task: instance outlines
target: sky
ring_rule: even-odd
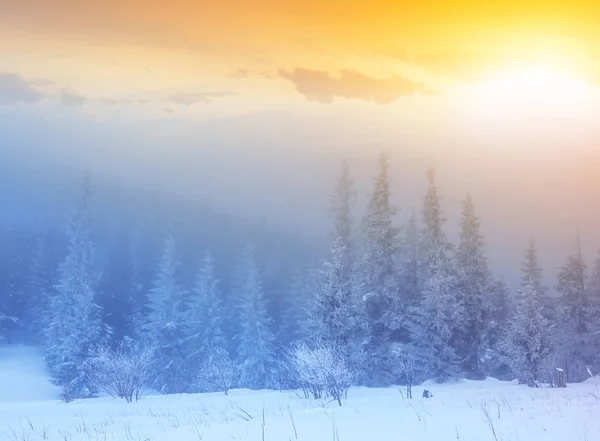
[[[455,224],[459,200],[469,191],[480,209],[491,252],[499,266],[515,263],[528,236],[536,236],[551,268],[557,266],[579,227],[589,256],[600,247],[600,204],[598,200],[600,151],[600,4],[574,1],[408,1],[222,0],[218,1],[162,0],[0,0],[0,154],[40,174],[60,173],[66,167],[92,168],[112,180],[150,184],[170,191],[201,196],[234,211],[275,217],[291,227],[318,225],[327,206],[326,191],[342,158],[349,158],[365,198],[368,193],[376,155],[386,148],[393,156],[393,190],[404,217],[419,209],[426,167],[436,166],[450,220]]]

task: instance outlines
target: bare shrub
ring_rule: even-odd
[[[315,398],[320,398],[323,392],[342,405],[341,399],[346,397],[348,389],[355,384],[358,378],[357,372],[349,366],[342,348],[333,344],[320,344],[310,347],[303,343],[296,346],[288,352],[288,364],[291,371],[290,374],[296,377],[303,386],[310,390]]]
[[[221,347],[214,346],[208,348],[205,359],[202,364],[196,379],[195,384],[196,388],[202,392],[210,392],[219,391],[227,395],[235,380],[237,370],[233,362],[225,349]]]
[[[142,388],[146,385],[149,378],[149,370],[154,358],[154,348],[142,344],[126,338],[114,349],[106,345],[102,345],[95,348],[89,361],[89,374],[90,382],[99,391],[104,392],[115,398],[124,398],[127,402],[138,401],[141,397]]]

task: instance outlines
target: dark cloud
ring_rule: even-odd
[[[398,76],[393,76],[387,79],[378,79],[369,77],[359,72],[350,70],[343,70],[338,78],[331,75],[327,72],[298,68],[290,72],[280,70],[280,75],[294,84],[298,92],[305,96],[309,100],[330,103],[337,97],[349,99],[358,99],[375,102],[379,104],[388,104],[403,96],[407,96],[420,93],[429,94],[434,93],[423,84]]]
[[[16,74],[10,73],[0,73],[0,106],[9,106],[38,103],[44,99],[44,95],[35,88],[35,81],[39,81],[41,80],[28,81]]]
[[[215,98],[231,96],[236,95],[236,93],[231,91],[225,91],[221,92],[216,92],[194,93],[188,93],[184,92],[175,94],[169,97],[168,101],[180,105],[189,106],[194,105],[199,103],[203,103],[207,104],[211,102]]]

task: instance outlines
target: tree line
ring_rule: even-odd
[[[357,194],[348,163],[343,162],[331,196],[331,240],[329,253],[312,265],[298,265],[295,275],[274,275],[285,289],[269,289],[255,248],[251,245],[239,250],[234,263],[227,262],[227,284],[219,278],[213,249],[198,250],[194,283],[184,282],[176,231],[165,235],[162,251],[150,275],[140,270],[140,262],[150,259],[125,244],[108,257],[119,263],[119,271],[107,274],[97,258],[102,245],[93,239],[91,212],[94,199],[89,175],[84,178],[71,209],[58,252],[40,237],[28,237],[28,254],[6,246],[0,315],[0,336],[28,333],[43,349],[53,382],[63,388],[65,398],[91,397],[98,393],[98,362],[104,359],[126,360],[123,355],[138,351],[138,360],[146,359],[144,385],[165,394],[224,390],[234,387],[257,389],[307,387],[299,378],[320,378],[338,400],[349,385],[381,386],[418,383],[429,378],[441,382],[459,378],[481,379],[490,376],[518,380],[531,386],[551,384],[556,367],[565,370],[569,382],[581,381],[600,372],[600,255],[590,270],[584,261],[579,240],[558,274],[555,297],[544,284],[535,241],[528,242],[524,255],[521,288],[515,293],[491,273],[474,201],[467,195],[462,202],[459,241],[455,244],[448,239],[441,192],[433,170],[429,170],[420,213],[413,214],[404,226],[394,220],[399,209],[391,203],[390,161],[386,153],[381,154],[364,216],[356,217]],[[328,375],[323,374],[323,360],[329,360]],[[318,373],[309,370],[316,365],[322,366]]]

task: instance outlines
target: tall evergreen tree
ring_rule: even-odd
[[[492,294],[491,309],[490,342],[490,346],[496,349],[501,337],[507,328],[510,312],[512,309],[511,305],[510,292],[506,283],[502,278],[493,284],[491,295]]]
[[[595,318],[592,325],[594,333],[600,331],[600,251],[596,258],[590,275],[589,286],[589,291],[590,315]],[[599,337],[600,333],[598,333]]]
[[[531,238],[528,243],[528,246],[525,253],[525,258],[522,267],[522,274],[521,287],[525,288],[530,285],[542,296],[546,290],[543,284],[542,270],[538,264],[537,247],[535,240]]]
[[[538,254],[537,245],[534,239],[532,237],[528,243],[521,270],[522,275],[521,284],[521,288],[526,288],[530,283],[539,294],[543,305],[544,315],[551,323],[555,323],[557,314],[556,307],[556,303],[555,299],[551,298],[546,287],[543,282],[543,272],[538,262]]]
[[[356,308],[353,301],[351,284],[344,273],[346,265],[347,254],[341,239],[337,239],[333,245],[330,258],[324,265],[321,271],[323,283],[310,306],[308,317],[310,325],[309,338],[312,342],[318,341],[332,344],[340,348],[359,350],[356,345],[357,325]]]
[[[380,156],[378,164],[378,173],[366,214],[362,220],[363,246],[363,254],[360,263],[360,279],[364,305],[360,308],[366,312],[367,333],[366,356],[369,361],[366,372],[368,384],[379,385],[388,384],[392,379],[387,365],[388,347],[392,332],[401,330],[406,324],[406,311],[399,287],[397,267],[399,254],[399,229],[393,224],[393,218],[398,209],[391,203],[390,196],[389,161],[388,155],[384,152]]]
[[[127,266],[129,274],[128,284],[129,300],[131,315],[128,320],[127,327],[129,331],[127,334],[133,337],[141,337],[140,333],[142,329],[145,319],[149,312],[147,292],[144,288],[144,275],[142,269],[142,263],[143,259],[142,252],[142,236],[140,230],[135,230],[130,239],[127,250]]]
[[[442,381],[459,376],[461,363],[460,350],[465,327],[464,295],[461,291],[456,269],[451,255],[452,247],[445,234],[443,226],[445,220],[441,206],[440,197],[433,170],[428,170],[428,188],[424,199],[423,212],[423,225],[421,250],[424,257],[424,281],[421,306],[413,310],[412,338],[422,359],[423,373],[427,378],[433,378]]]
[[[44,315],[48,308],[48,297],[51,290],[51,276],[47,260],[48,247],[46,239],[41,233],[36,238],[29,261],[29,274],[27,286],[27,315],[25,319],[25,325],[36,339],[41,338],[41,333],[44,327]]]
[[[420,248],[423,260],[423,280],[427,280],[438,271],[445,271],[450,267],[450,263],[453,247],[448,239],[444,229],[444,224],[446,220],[441,205],[441,198],[438,186],[435,181],[435,173],[434,169],[429,169],[427,173],[428,182],[428,186],[424,200],[422,211],[422,221],[423,227],[420,238],[421,242]]]
[[[156,346],[156,352],[152,375],[153,379],[152,386],[162,393],[182,393],[188,390],[190,380],[187,369],[187,337],[186,314],[187,310],[186,293],[179,284],[178,271],[180,264],[175,255],[175,239],[171,236],[166,240],[157,275],[148,296],[149,302],[149,313],[144,328],[144,334],[148,343]]]
[[[547,374],[544,370],[545,361],[552,351],[550,333],[550,324],[544,315],[542,299],[534,284],[532,283],[519,292],[514,313],[503,341],[504,350],[507,357],[507,361],[517,379],[531,387],[536,386],[546,378]]]
[[[560,338],[566,371],[567,381],[580,381],[587,378],[587,368],[592,362],[595,357],[594,350],[590,340],[590,332],[593,327],[589,296],[588,285],[587,267],[583,259],[580,240],[578,235],[575,253],[567,257],[567,261],[558,274],[557,290],[560,294],[558,319],[560,324]]]
[[[254,389],[263,389],[273,385],[273,376],[275,359],[274,352],[274,346],[275,337],[271,329],[272,321],[267,312],[267,307],[260,273],[252,250],[248,250],[246,257],[247,261],[243,265],[245,282],[239,295],[237,308],[238,312],[238,320],[240,332],[237,336],[237,357],[241,372],[240,385]]]
[[[490,328],[491,321],[493,281],[485,252],[485,243],[480,230],[480,222],[475,212],[471,197],[467,196],[462,205],[462,214],[460,226],[460,242],[457,252],[457,259],[459,286],[464,298],[466,321],[464,330],[464,347],[462,351],[465,362],[464,368],[467,374],[471,376],[482,378],[486,375],[485,369],[481,361],[489,348]]]
[[[190,302],[189,321],[190,348],[189,352],[192,356],[192,360],[203,360],[208,354],[209,350],[227,347],[223,330],[224,324],[224,313],[221,295],[219,288],[219,282],[215,274],[214,261],[211,251],[207,250],[204,255],[203,261],[198,273]]]
[[[352,257],[354,254],[354,243],[355,239],[354,234],[354,225],[352,213],[352,207],[356,200],[356,193],[350,171],[348,161],[343,161],[337,183],[331,195],[331,209],[334,221],[333,230],[333,236],[334,240],[339,239],[344,247],[346,253]],[[349,258],[349,264],[352,264],[352,258]]]
[[[86,376],[85,364],[92,346],[101,342],[105,333],[101,320],[101,309],[96,303],[95,299],[99,276],[95,262],[95,253],[91,238],[90,221],[91,190],[89,176],[86,175],[68,223],[66,233],[68,244],[68,253],[58,270],[58,280],[48,306],[48,319],[44,333],[44,346],[46,358],[54,383],[62,387],[65,398],[85,397],[95,393]]]
[[[414,308],[420,304],[421,284],[422,283],[421,276],[420,237],[419,226],[417,216],[413,213],[410,218],[403,235],[401,249],[402,260],[400,269],[401,273],[401,287],[403,291],[403,296],[409,307]]]
[[[319,290],[315,283],[311,283],[312,269],[303,269],[297,271],[292,279],[289,287],[286,291],[283,306],[281,325],[278,334],[278,340],[282,347],[287,347],[294,343],[300,341],[305,336],[311,335],[306,329],[307,310],[311,302],[313,295]]]

